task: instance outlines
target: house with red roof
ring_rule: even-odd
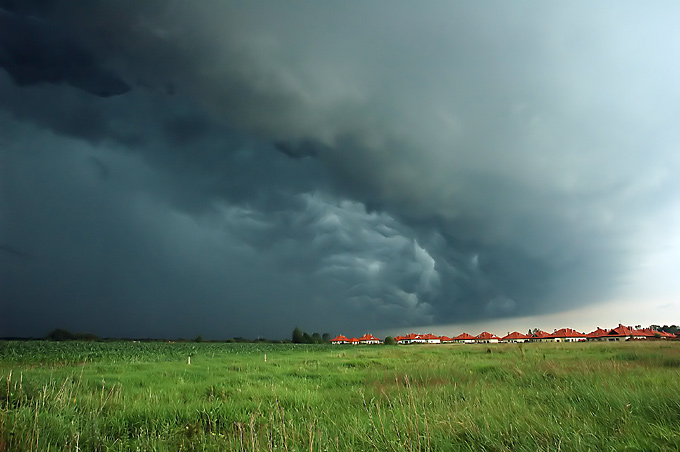
[[[338,345],[346,344],[350,343],[348,338],[343,335],[340,335],[332,339],[331,340],[331,344]]]
[[[491,333],[485,331],[474,337],[474,342],[477,343],[497,343],[501,340],[500,339],[499,337]]]
[[[429,333],[422,336],[426,343],[433,344],[437,344],[441,343],[441,338],[432,334]]]
[[[370,345],[373,344],[380,344],[381,340],[372,335],[367,333],[359,338],[358,340],[360,344]]]
[[[659,334],[660,335],[662,339],[673,339],[677,337],[680,337],[680,335],[677,335],[677,336],[671,333],[663,331],[654,331],[654,332]]]
[[[349,341],[348,343],[352,345],[359,345],[360,343],[359,339],[353,337],[348,340]]]
[[[550,335],[554,340],[556,342],[572,342],[583,341],[587,340],[586,334],[577,331],[570,328],[563,328],[556,331]]]
[[[636,335],[636,331],[634,328],[620,324],[616,328],[612,329],[608,332],[607,337],[609,341],[623,341],[631,339],[640,339],[646,337],[639,334]]]
[[[403,344],[424,343],[428,342],[424,339],[422,335],[414,333],[410,333],[405,336],[399,336],[394,338],[396,339],[398,343]]]
[[[635,335],[644,336],[645,339],[664,339],[675,336],[671,334],[661,331],[657,331],[650,328],[645,328],[641,329],[635,329]]]
[[[453,342],[470,344],[475,342],[475,338],[471,335],[467,333],[463,333],[453,338]]]
[[[552,336],[552,335],[544,331],[540,330],[539,330],[531,334],[529,340],[532,342],[554,342],[555,340]]]
[[[609,341],[623,341],[633,339],[639,340],[640,339],[667,338],[675,336],[666,333],[657,331],[649,328],[641,329],[634,329],[633,327],[625,326],[619,323],[619,326],[609,331],[605,337]]]
[[[529,336],[525,335],[516,331],[515,332],[509,333],[501,339],[502,344],[503,343],[520,343],[525,342],[529,340]]]
[[[599,327],[597,327],[597,329],[592,332],[587,334],[586,337],[588,341],[605,341],[607,340],[606,336],[607,336],[608,331],[603,329]]]
[[[645,328],[643,329],[636,330],[637,333],[643,335],[647,338],[666,339],[672,339],[676,338],[676,335],[664,331],[660,331],[654,330],[650,328]]]
[[[440,342],[443,343],[452,343],[453,341],[453,339],[444,335],[440,337]]]

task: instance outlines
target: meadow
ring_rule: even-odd
[[[275,344],[83,342],[0,342],[0,451],[518,451],[563,451],[680,450],[680,343],[663,341],[608,343],[378,346],[338,346]]]

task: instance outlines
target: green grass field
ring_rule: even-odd
[[[263,344],[80,342],[0,342],[0,451],[104,451],[115,450],[166,451],[459,451],[529,451],[680,450],[680,342],[394,346],[313,346]]]

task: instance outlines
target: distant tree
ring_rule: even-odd
[[[387,345],[396,345],[397,343],[393,336],[387,336],[384,340],[384,344]]]
[[[292,337],[292,342],[295,343],[303,343],[304,335],[304,333],[297,327],[293,330]]]
[[[56,341],[61,341],[74,340],[76,339],[76,335],[69,331],[65,329],[59,329],[59,328],[50,332],[46,337],[46,339]]]
[[[313,343],[320,344],[323,342],[322,336],[317,332],[316,332],[312,334],[312,337]]]
[[[303,337],[302,342],[306,344],[313,344],[314,342],[314,340],[310,334],[306,332],[303,332]]]
[[[99,340],[99,337],[92,333],[74,333],[68,330],[64,329],[56,329],[47,334],[44,338],[48,340],[59,341],[94,341]]]
[[[331,335],[328,333],[323,333],[322,337],[322,341],[325,343],[329,343],[331,340]]]
[[[195,338],[194,342],[200,343],[205,341],[204,340],[202,336],[203,335],[199,335]]]

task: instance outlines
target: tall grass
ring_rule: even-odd
[[[306,451],[423,451],[492,450],[496,451],[607,450],[680,450],[680,343],[473,345],[336,347],[253,344],[66,343],[10,342],[0,343],[0,452],[57,450]]]

